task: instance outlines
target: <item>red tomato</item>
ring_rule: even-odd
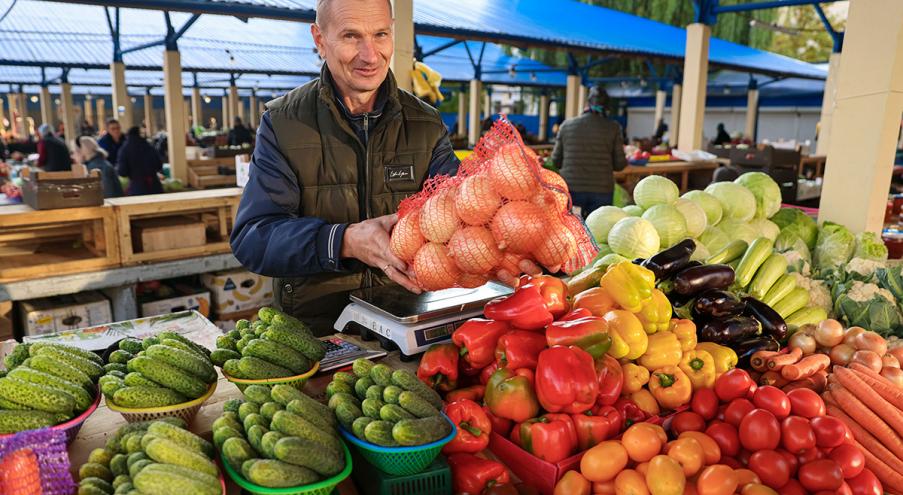
[[[810,424],[815,434],[818,447],[825,448],[837,447],[844,442],[846,426],[842,421],[836,418],[828,416],[820,416],[811,419]]]
[[[724,421],[736,427],[738,427],[745,416],[750,412],[755,409],[755,406],[748,400],[744,398],[739,398],[731,401],[725,410],[724,417]]]
[[[843,474],[839,463],[831,459],[820,459],[801,466],[798,473],[798,478],[803,487],[809,491],[814,492],[822,490],[837,490],[843,482]]]
[[[782,421],[781,428],[781,437],[783,447],[795,455],[801,454],[804,451],[816,447],[816,439],[815,434],[811,427],[808,419],[798,416],[789,416]]]
[[[826,456],[817,448],[811,448],[798,455],[798,460],[800,464],[806,464],[815,460],[822,459]]]
[[[781,431],[779,423],[773,414],[766,410],[762,409],[755,409],[745,416],[742,421],[739,428],[739,437],[742,446],[752,451],[767,450],[772,450],[777,448],[780,443],[781,437]]]
[[[781,495],[807,495],[807,493],[800,483],[794,479],[790,479],[787,484],[781,487],[778,491]]]
[[[721,404],[718,408],[718,413],[717,411],[716,419],[719,421],[724,421],[724,413],[726,409],[727,405],[728,404]]]
[[[856,445],[856,442],[854,437],[852,431],[849,426],[844,423],[844,425],[846,429],[844,437],[844,442],[845,444]]]
[[[799,466],[799,462],[796,456],[787,451],[783,449],[777,449],[777,451],[784,456],[788,463],[790,467],[790,473],[791,477],[795,477]]]
[[[723,456],[718,463],[727,465],[734,469],[740,469],[744,467],[736,458],[732,457],[725,457]]]
[[[718,444],[722,454],[722,458],[735,456],[739,452],[740,444],[738,434],[736,429],[730,424],[722,422],[712,422],[706,430],[705,433],[711,437]]]
[[[747,372],[738,368],[734,368],[729,370],[716,379],[714,386],[715,392],[722,402],[728,402],[734,399],[739,398],[746,397],[749,390],[755,384]]]
[[[820,396],[812,390],[804,388],[799,388],[788,392],[787,396],[790,401],[791,409],[792,414],[811,419],[818,416],[824,416],[826,411],[824,402]]]
[[[671,429],[678,435],[685,431],[694,431],[701,432],[705,430],[706,426],[706,420],[699,414],[692,411],[684,411],[675,415],[671,423]]]
[[[707,421],[715,418],[718,412],[719,400],[713,389],[709,388],[705,388],[694,391],[690,404],[690,407],[692,411],[700,415]]]
[[[791,405],[786,393],[779,389],[773,386],[762,386],[757,389],[753,397],[753,404],[758,408],[767,410],[773,414],[777,419],[782,419],[788,416],[791,411]]]
[[[750,386],[747,392],[746,397],[748,400],[752,400],[756,391],[757,391],[758,387],[758,386],[755,380],[753,380],[753,382]]]
[[[756,473],[762,481],[762,483],[772,488],[777,489],[786,485],[790,478],[790,466],[785,457],[775,450],[760,450],[751,456],[749,462],[749,469]]]
[[[882,495],[883,489],[881,482],[877,478],[872,471],[866,468],[857,476],[846,480],[846,482],[849,486],[853,495]]]
[[[835,493],[834,491],[834,495],[853,495],[851,487],[845,482],[843,482],[840,487]]]
[[[865,467],[865,460],[863,452],[857,447],[849,444],[843,444],[833,449],[829,454],[829,458],[835,460],[841,467],[844,479],[853,478],[860,474]]]
[[[748,450],[741,448],[740,452],[736,456],[737,460],[744,466],[748,465],[749,459],[752,453]]]

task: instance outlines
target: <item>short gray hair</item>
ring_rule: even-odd
[[[329,9],[331,4],[334,0],[317,0],[316,7],[316,14],[315,23],[322,29],[324,25],[325,17],[326,19],[325,12]],[[390,16],[394,21],[394,11],[392,3],[392,0],[386,0],[390,11]]]
[[[107,151],[100,147],[95,139],[89,136],[80,136],[78,140],[79,147],[85,157],[91,156],[92,157],[100,153],[106,159],[108,155]]]

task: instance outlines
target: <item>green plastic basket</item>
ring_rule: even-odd
[[[362,458],[358,450],[353,448],[352,457],[354,464],[352,475],[358,490],[363,495],[447,495],[453,492],[452,479],[450,468],[444,456],[440,455],[423,471],[417,474],[402,476],[391,475],[381,471]]]
[[[352,471],[352,461],[351,454],[347,446],[343,443],[346,465],[342,471],[333,477],[311,484],[298,487],[274,488],[265,487],[254,484],[243,478],[241,474],[234,471],[229,464],[223,458],[222,463],[225,470],[231,479],[244,490],[252,494],[267,495],[298,495],[302,494],[311,495],[328,495],[332,494],[335,487],[349,476]]]
[[[358,451],[365,460],[383,472],[394,475],[409,475],[419,473],[428,467],[440,452],[443,446],[455,438],[457,430],[453,422],[443,413],[442,417],[451,425],[451,433],[445,437],[434,442],[418,446],[402,447],[383,447],[361,440],[346,430],[340,425],[339,430],[342,436],[356,447]]]

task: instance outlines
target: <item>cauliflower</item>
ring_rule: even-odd
[[[788,270],[792,272],[796,272],[806,276],[811,275],[811,267],[805,256],[796,250],[791,250],[780,253],[788,261]]]
[[[892,293],[885,289],[881,288],[877,285],[872,283],[866,283],[859,281],[853,281],[852,285],[845,295],[855,302],[866,302],[870,300],[876,295],[884,298],[890,303],[895,304],[896,302]]]
[[[854,272],[859,275],[864,279],[868,279],[875,273],[877,269],[885,266],[884,262],[868,259],[855,257],[847,263],[846,268],[847,272]]]
[[[834,302],[830,292],[826,285],[823,281],[809,278],[799,273],[791,273],[795,280],[798,286],[803,288],[809,291],[809,305],[820,307],[824,309],[830,314],[833,310]]]

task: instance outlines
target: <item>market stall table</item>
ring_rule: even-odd
[[[719,167],[719,161],[700,161],[696,162],[674,161],[651,163],[641,166],[629,165],[623,170],[614,172],[614,176],[617,181],[625,185],[628,191],[632,191],[633,187],[643,177],[651,175],[680,175],[679,187],[682,194],[689,189],[691,174],[700,176],[708,184],[711,180],[713,171]]]

